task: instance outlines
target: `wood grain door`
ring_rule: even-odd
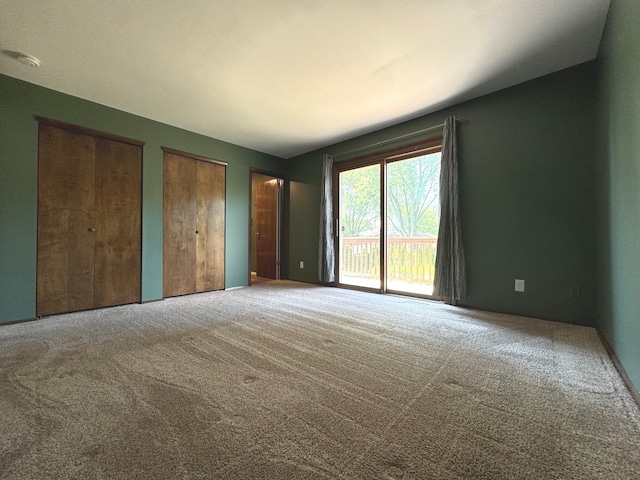
[[[93,308],[95,303],[94,292],[94,251],[96,222],[95,213],[95,138],[40,123],[39,131],[38,196],[37,285],[36,314],[40,316],[64,312]]]
[[[257,185],[256,200],[256,239],[257,261],[257,276],[265,278],[277,279],[277,247],[278,237],[277,233],[278,223],[277,219],[278,211],[278,204],[279,186],[277,178]]]
[[[225,279],[225,166],[201,161],[195,161],[197,170],[196,241],[196,292],[224,289]]]
[[[167,297],[196,292],[196,234],[197,166],[195,161],[181,156],[164,152],[164,190],[163,239],[163,295]]]
[[[96,202],[95,263],[95,307],[139,302],[141,298],[141,172],[142,149],[138,146],[96,138],[95,156],[96,160]]]
[[[221,289],[225,287],[225,203],[226,169],[224,165],[187,157],[176,153],[165,147],[164,160],[164,246],[163,261],[164,284],[163,293],[164,297]]]

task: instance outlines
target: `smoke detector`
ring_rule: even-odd
[[[17,56],[17,60],[21,62],[23,64],[32,67],[38,67],[41,65],[41,61],[37,58],[31,55],[21,53]]]

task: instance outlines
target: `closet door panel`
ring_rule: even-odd
[[[193,293],[196,289],[196,193],[197,179],[196,162],[173,154],[164,154],[164,203],[163,226],[163,293],[164,297]]]
[[[197,217],[196,256],[197,267],[196,272],[196,292],[223,289],[224,285],[225,221],[225,166],[201,161],[197,161]]]
[[[102,139],[96,139],[96,215],[97,219],[95,257],[95,307],[139,302],[141,298],[141,169],[142,149],[138,146]]]
[[[93,137],[41,124],[39,128],[38,196],[37,304],[36,309],[37,316],[93,308],[94,304],[94,271],[95,209],[95,141]]]

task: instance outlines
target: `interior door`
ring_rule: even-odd
[[[196,292],[196,211],[197,167],[196,161],[173,154],[164,152],[164,184],[163,245],[163,295],[167,297]]]
[[[95,307],[139,302],[141,298],[141,169],[142,152],[140,147],[133,145],[96,138],[96,215],[97,219],[95,237]]]
[[[36,312],[37,316],[94,308],[94,250],[96,219],[95,212],[95,138],[47,125],[39,124],[38,203],[37,298]]]
[[[257,184],[256,205],[257,203],[256,228],[257,270],[256,272],[258,277],[273,279],[277,279],[278,221],[278,202],[280,185],[278,178]]]

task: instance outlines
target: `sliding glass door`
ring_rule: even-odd
[[[408,293],[414,293],[428,296],[432,295],[435,269],[435,256],[440,215],[439,198],[440,153],[433,153],[387,164],[387,193],[386,197],[387,209],[387,249],[387,290]]]
[[[339,251],[338,260],[338,283],[380,290],[381,286],[381,207],[381,167],[377,164],[367,166],[339,172],[339,204],[338,237]]]
[[[334,185],[338,186],[334,200],[336,220],[337,281],[340,285],[386,292],[401,293],[428,297],[432,296],[440,208],[439,201],[440,142],[432,142],[428,145],[409,151],[373,158],[369,163],[365,159],[336,165],[334,173]]]

